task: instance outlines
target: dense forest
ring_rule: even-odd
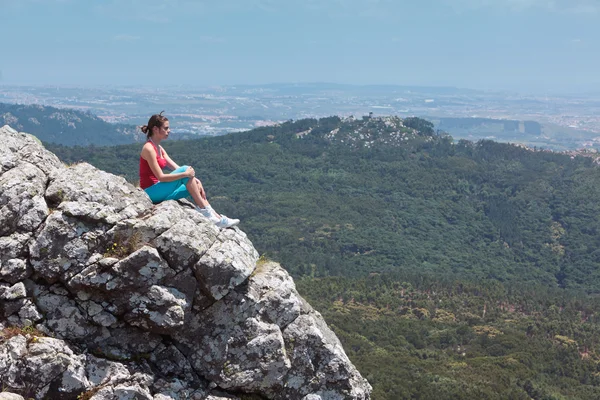
[[[299,290],[322,314],[341,340],[348,355],[373,386],[373,399],[521,399],[525,400],[600,399],[599,343],[600,339],[600,321],[596,313],[600,305],[598,299],[562,289],[555,290],[527,285],[506,285],[493,280],[479,283],[423,277],[416,273],[409,276],[405,274],[379,274],[357,279],[337,277],[319,278],[304,277],[297,280]]]
[[[294,121],[220,137],[164,143],[171,156],[181,165],[192,165],[202,180],[215,209],[242,220],[241,226],[262,254],[279,262],[295,276],[300,291],[324,316],[343,342],[351,359],[374,386],[374,399],[600,399],[600,360],[598,298],[600,292],[599,171],[592,159],[529,149],[487,141],[454,141],[450,136],[434,131],[432,123],[418,118],[381,118],[343,119],[332,117]],[[136,183],[140,145],[105,147],[69,147],[46,144],[66,163],[85,161]]]
[[[37,105],[24,105],[0,103],[0,126],[7,124],[18,131],[30,133],[45,142],[67,145],[79,145],[83,146],[92,145],[114,145],[132,143],[143,139],[143,135],[136,131],[136,126],[121,124],[111,124],[88,112]]]

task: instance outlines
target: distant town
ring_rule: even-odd
[[[211,135],[217,135],[269,125],[292,119],[315,118],[337,115],[341,117],[372,115],[376,116],[395,115],[402,117],[417,116],[431,120],[437,128],[446,131],[457,139],[489,139],[559,150],[600,149],[600,95],[545,96],[440,87],[414,87],[386,85],[361,86],[321,83],[296,84],[242,85],[235,86],[146,88],[140,87],[90,87],[16,86],[0,85],[0,102],[18,104],[35,104],[88,111],[108,122],[138,125],[145,123],[150,115],[164,110],[171,120],[174,131],[182,138]],[[448,119],[477,118],[481,123],[460,125],[447,123]],[[541,129],[528,130],[523,127],[532,122],[537,122]],[[507,129],[506,120],[514,121],[513,128]]]

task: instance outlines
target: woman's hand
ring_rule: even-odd
[[[184,173],[186,177],[193,178],[195,176],[195,172],[193,168],[193,167],[189,166]]]

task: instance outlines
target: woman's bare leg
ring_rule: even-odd
[[[221,218],[221,215],[214,210],[210,205],[207,199],[207,197],[204,189],[202,185],[200,180],[196,178],[193,179],[197,186],[201,197],[206,205],[205,206],[199,205],[203,208],[207,206],[211,208],[214,214],[219,218]]]
[[[206,217],[213,222],[220,228],[225,228],[235,226],[240,222],[239,219],[232,219],[218,214],[210,205],[206,197],[205,192],[201,183],[196,177],[188,180],[186,187],[197,205],[202,209],[198,210]]]
[[[204,189],[199,179],[198,178],[194,178],[194,180],[198,187],[200,192],[200,194],[204,200],[207,200],[207,197]]]
[[[205,196],[202,195],[204,192],[201,185],[197,184],[197,179],[189,179],[187,183],[186,182],[186,187],[188,191],[192,197],[195,203],[201,208],[205,208],[210,205]]]

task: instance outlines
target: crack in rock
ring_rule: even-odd
[[[293,280],[278,263],[263,261],[244,232],[238,228],[218,229],[184,201],[167,201],[154,206],[143,191],[122,179],[84,163],[65,167],[32,136],[1,127],[0,158],[0,346],[0,383],[11,392],[38,399],[74,400],[84,393],[94,400],[125,398],[160,400],[177,399],[215,400],[238,399],[245,393],[271,399],[338,400],[369,400],[371,387],[350,362],[339,341],[320,316],[297,292]]]

